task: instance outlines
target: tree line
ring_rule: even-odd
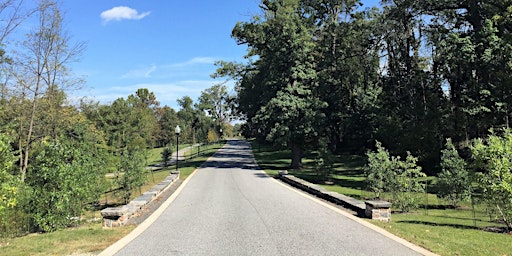
[[[259,13],[247,22],[237,22],[232,31],[232,36],[238,44],[248,46],[244,62],[217,62],[218,68],[215,77],[227,77],[236,80],[236,112],[247,121],[243,128],[244,135],[291,150],[291,169],[302,168],[302,158],[305,153],[316,152],[316,171],[327,179],[333,162],[332,154],[349,152],[362,155],[366,152],[367,162],[365,171],[367,186],[378,198],[385,192],[400,210],[408,211],[418,206],[417,193],[425,193],[426,174],[437,175],[438,195],[456,207],[460,201],[477,196],[487,205],[487,209],[512,229],[512,189],[510,117],[512,97],[512,0],[426,0],[422,1],[400,0],[382,0],[378,7],[366,7],[358,0],[262,0]]]
[[[287,147],[291,150],[291,168],[302,167],[301,158],[305,151],[327,147],[332,152],[348,151],[358,153],[375,148],[375,141],[379,141],[394,154],[406,157],[407,151],[418,158],[418,162],[429,175],[440,172],[441,150],[449,137],[459,149],[467,148],[471,140],[489,135],[489,128],[508,128],[511,109],[512,75],[511,0],[438,1],[383,0],[378,7],[366,7],[358,0],[263,0],[260,5],[261,11],[249,21],[237,23],[231,33],[235,41],[248,49],[245,62],[219,62],[215,76],[233,78],[236,82],[236,111],[247,120],[243,130],[246,135]]]
[[[133,190],[143,185],[148,174],[147,165],[148,149],[156,147],[166,147],[172,151],[175,138],[174,127],[178,125],[182,128],[180,143],[205,143],[217,140],[221,127],[225,135],[232,135],[232,128],[229,124],[230,112],[228,108],[229,96],[225,85],[217,84],[203,91],[197,102],[186,96],[178,100],[179,110],[160,105],[154,93],[143,87],[125,98],[118,98],[108,105],[83,98],[80,102],[70,102],[67,94],[83,84],[83,80],[75,77],[69,67],[72,62],[77,62],[85,50],[85,43],[74,43],[63,27],[64,19],[59,4],[52,0],[38,0],[35,9],[29,9],[23,1],[7,0],[0,3],[0,14],[3,18],[0,27],[0,37],[2,45],[17,44],[16,51],[0,50],[0,132],[0,234],[11,236],[21,235],[28,231],[52,231],[66,227],[78,221],[86,209],[97,207],[103,194],[114,186],[122,200],[128,201]],[[38,21],[22,42],[9,42],[8,35],[29,18]],[[106,178],[107,173],[115,174],[113,185]]]

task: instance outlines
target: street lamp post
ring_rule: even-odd
[[[220,140],[222,143],[222,132],[223,132],[222,128],[220,128]]]
[[[262,142],[258,141],[258,137],[256,140],[258,147],[258,152],[261,152],[261,144],[260,143]],[[261,129],[258,129],[258,136],[261,136]]]
[[[179,135],[181,131],[180,127],[179,126],[178,124],[175,129],[176,139],[176,174],[178,171],[178,162],[179,156],[178,152],[179,148],[178,149],[179,141]]]

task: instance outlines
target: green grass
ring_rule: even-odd
[[[149,165],[162,163],[162,158],[161,154],[165,147],[158,147],[160,148],[156,148],[150,149],[148,151],[148,156],[147,161]],[[178,147],[179,150],[190,146],[193,144],[180,144]],[[173,147],[173,152],[175,151],[175,147]]]
[[[0,244],[0,255],[17,256],[32,255],[36,256],[43,255],[69,255],[75,253],[98,253],[126,235],[134,229],[134,226],[128,226],[112,229],[103,229],[100,222],[96,222],[83,225],[77,228],[71,228],[50,233],[38,234],[32,234],[19,238],[3,240]]]
[[[506,234],[489,232],[481,230],[482,227],[495,226],[495,223],[488,222],[481,219],[476,222],[476,228],[471,217],[472,214],[470,210],[430,210],[428,215],[418,212],[407,214],[392,214],[392,222],[388,223],[372,221],[372,223],[385,229],[388,231],[441,255],[511,255],[512,249],[512,236]]]
[[[512,235],[487,231],[485,230],[494,227],[503,227],[504,225],[491,221],[483,205],[476,203],[474,213],[470,202],[463,202],[460,209],[450,209],[446,207],[447,203],[432,193],[416,194],[421,205],[420,209],[410,213],[400,213],[394,212],[390,223],[379,222],[368,220],[372,223],[385,229],[392,233],[441,255],[512,255]],[[324,178],[314,172],[314,154],[307,154],[303,160],[304,168],[300,170],[289,170],[290,160],[290,150],[275,149],[267,145],[262,145],[252,142],[255,157],[261,168],[270,175],[277,175],[279,171],[286,170],[291,174],[298,177],[320,185],[329,190],[363,200],[372,198],[373,194],[366,189],[363,167],[366,161],[362,156],[342,155],[338,156],[331,178],[333,185],[326,185]],[[435,183],[435,177],[430,177],[426,179],[431,184]],[[434,185],[429,185],[428,192],[434,192]],[[384,194],[383,198],[390,198],[389,195]]]
[[[68,255],[82,253],[98,253],[117,241],[133,230],[136,226],[127,226],[119,228],[107,229],[103,229],[100,221],[96,221],[91,223],[87,223],[75,228],[70,228],[50,233],[36,234],[30,234],[26,236],[17,238],[0,240],[0,255]],[[199,167],[212,155],[224,145],[222,144],[214,144],[202,148],[200,156],[185,160],[179,162],[180,179],[186,179],[193,171]],[[169,175],[170,171],[174,170],[175,166],[170,166],[148,174],[148,182],[140,190],[136,189],[133,193],[132,197],[134,198],[140,195],[139,191],[144,192],[161,181]],[[99,211],[85,213],[86,219],[101,218]],[[109,193],[107,197],[109,204],[119,203],[115,196]]]

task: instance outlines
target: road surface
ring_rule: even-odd
[[[137,228],[131,238],[127,238],[104,251],[103,254],[130,255],[322,255],[420,255],[425,252],[394,237],[369,227],[363,222],[352,216],[302,193],[269,177],[263,172],[255,168],[249,145],[243,141],[228,141],[227,145],[216,153],[202,168],[198,169],[175,195],[171,197],[156,215],[146,226]]]

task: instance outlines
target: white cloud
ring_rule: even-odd
[[[122,78],[150,78],[152,73],[157,70],[157,66],[155,65],[150,66],[152,67],[146,67],[138,69],[132,70],[123,75],[122,74]]]
[[[110,21],[115,20],[117,21],[125,19],[132,20],[139,20],[149,15],[150,13],[151,12],[138,13],[138,11],[129,7],[123,6],[119,6],[102,12],[100,16],[105,24],[106,23]]]
[[[199,64],[215,64],[213,63],[217,60],[211,57],[196,57],[194,58],[189,60],[185,62],[179,63],[177,63],[169,65],[169,67],[184,67]]]

